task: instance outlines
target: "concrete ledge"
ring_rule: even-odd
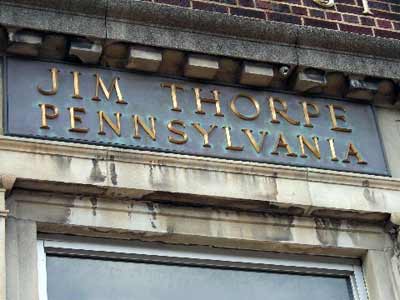
[[[58,233],[103,237],[110,237],[124,239],[138,239],[150,241],[163,241],[169,243],[214,245],[221,247],[229,247],[290,252],[300,252],[329,255],[360,255],[371,249],[381,251],[391,246],[390,238],[379,225],[365,224],[322,218],[290,217],[261,213],[252,213],[218,209],[160,204],[126,199],[122,200],[36,192],[17,190],[9,200],[13,207],[11,213],[14,218],[37,222],[39,232]]]
[[[305,215],[357,219],[372,222],[381,222],[387,219],[389,214],[400,210],[400,180],[382,177],[303,168],[297,168],[256,163],[230,161],[218,159],[120,149],[105,147],[0,137],[0,159],[3,163],[2,171],[17,177],[15,186],[33,190],[44,190],[68,193],[91,194],[97,196],[163,202],[177,202],[199,206],[209,205],[264,212],[271,211],[296,215]],[[30,161],[28,166],[25,161]]]

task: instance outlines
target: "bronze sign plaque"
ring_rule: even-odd
[[[6,130],[8,135],[86,143],[119,147],[248,161],[384,175],[388,174],[382,147],[373,111],[370,105],[327,99],[303,97],[290,94],[195,82],[151,75],[118,71],[57,63],[8,59],[6,66]]]

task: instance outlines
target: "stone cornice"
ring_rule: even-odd
[[[246,18],[213,13],[132,0],[96,1],[92,0],[70,1],[43,1],[24,0],[8,1],[0,0],[0,23],[9,26],[81,35],[92,38],[119,40],[136,43],[146,43],[159,47],[169,47],[178,49],[224,56],[233,56],[239,58],[307,66],[341,71],[396,79],[400,77],[399,49],[400,41],[366,36],[342,32]],[[242,40],[242,44],[237,43],[238,38]],[[243,39],[248,42],[243,46]],[[316,65],[315,60],[321,61]],[[208,40],[204,35],[210,36]]]

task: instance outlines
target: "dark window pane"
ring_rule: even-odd
[[[172,265],[118,261],[111,261],[96,259],[87,259],[66,257],[48,256],[47,261],[48,291],[49,300],[132,300],[136,299],[155,300],[181,300],[185,299],[196,300],[241,300],[246,299],[257,300],[266,299],[281,300],[322,300],[351,300],[348,279],[340,277],[332,277],[290,274],[261,271],[253,271]]]

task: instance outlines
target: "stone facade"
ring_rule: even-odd
[[[54,235],[61,236],[100,237],[112,240],[136,240],[181,245],[202,245],[225,249],[248,250],[358,259],[362,261],[365,283],[370,300],[400,300],[400,172],[399,143],[400,133],[399,91],[400,41],[378,37],[397,37],[397,13],[399,6],[393,1],[368,1],[373,15],[362,15],[361,1],[337,1],[335,7],[323,10],[312,1],[241,1],[237,3],[209,1],[167,1],[169,5],[143,1],[37,1],[20,0],[16,1],[0,1],[0,42],[2,55],[35,59],[64,61],[86,66],[98,66],[213,81],[225,84],[236,84],[254,88],[265,88],[309,96],[330,97],[367,103],[374,106],[390,173],[389,177],[190,156],[8,136],[4,135],[5,103],[2,80],[0,98],[0,187],[0,300],[40,300],[37,243],[38,237]],[[285,23],[334,27],[335,31]],[[345,31],[366,33],[359,36]]]

